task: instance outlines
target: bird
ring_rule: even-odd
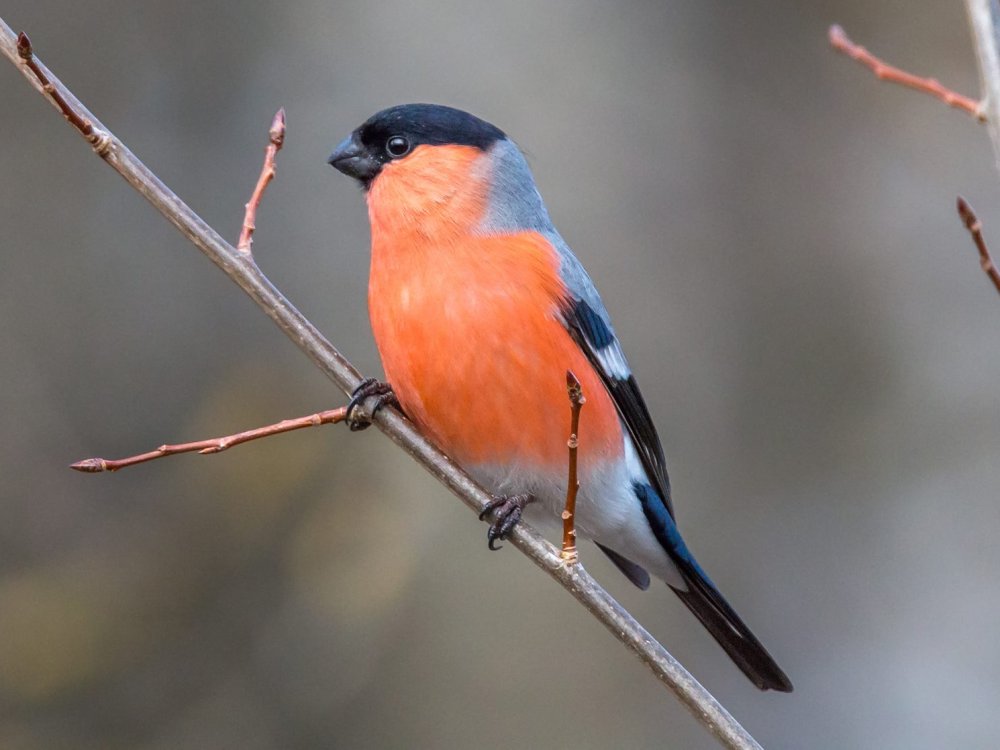
[[[576,374],[587,400],[579,421],[577,534],[592,541],[635,586],[647,590],[653,576],[667,584],[758,689],[792,692],[793,684],[697,562],[678,530],[662,446],[652,419],[595,284],[553,224],[522,151],[501,129],[465,111],[438,104],[412,103],[380,110],[349,134],[331,153],[327,163],[359,183],[366,198],[371,234],[371,259],[368,294],[369,319],[387,380],[365,379],[349,403],[352,430],[368,426],[371,413],[388,403],[398,406],[428,437],[494,494],[483,515],[493,518],[487,533],[489,548],[508,535],[524,514],[558,516],[563,509],[570,414],[566,392],[566,371]],[[368,420],[356,408],[368,398]]]

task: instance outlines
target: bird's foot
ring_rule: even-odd
[[[399,408],[399,403],[390,385],[375,378],[367,378],[361,382],[353,392],[347,407],[346,421],[351,431],[361,431],[372,425],[372,419],[379,409],[388,404]],[[361,408],[369,397],[373,399],[369,411]]]
[[[497,496],[487,504],[479,516],[479,520],[485,520],[487,516],[492,515],[494,520],[487,531],[489,550],[496,551],[501,548],[495,546],[495,542],[506,538],[521,519],[524,508],[536,498],[529,494],[518,494],[509,496]]]

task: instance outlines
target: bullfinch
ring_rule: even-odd
[[[597,290],[583,266],[554,227],[521,150],[499,128],[464,111],[432,104],[406,104],[379,111],[344,139],[329,158],[330,165],[359,182],[366,196],[371,230],[370,321],[388,382],[366,381],[353,396],[351,408],[373,396],[376,406],[392,401],[441,448],[495,495],[490,507],[489,547],[509,533],[531,502],[558,517],[564,507],[570,411],[566,393],[566,371],[572,371],[580,381],[587,402],[581,416],[576,526],[579,536],[591,539],[638,588],[648,589],[651,575],[667,583],[757,688],[791,692],[790,680],[717,589],[682,539],[675,518],[663,452],[654,424]]]

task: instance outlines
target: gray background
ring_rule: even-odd
[[[770,748],[994,748],[1000,697],[999,465],[1000,299],[981,273],[952,206],[959,191],[971,198],[999,252],[998,178],[984,127],[928,98],[885,85],[826,46],[832,21],[889,59],[974,93],[978,86],[961,2],[601,2],[406,3],[6,0],[1,15],[30,34],[42,59],[204,218],[234,240],[275,108],[288,108],[289,138],[260,217],[255,254],[265,273],[367,373],[380,372],[366,317],[367,219],[360,192],[324,163],[333,144],[379,107],[422,99],[469,108],[508,131],[526,148],[555,221],[597,280],[662,432],[684,533],[709,571],[796,682],[792,696],[756,692],[668,591],[637,592],[588,545],[583,562]],[[0,748],[55,748],[714,747],[712,740],[627,652],[513,549],[488,554],[483,525],[374,430],[357,436],[333,427],[277,438],[210,458],[182,457],[112,475],[82,476],[64,468],[79,457],[128,455],[170,441],[213,436],[341,404],[341,396],[250,302],[96,157],[6,62],[0,68],[0,478]]]

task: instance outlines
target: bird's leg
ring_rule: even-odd
[[[367,378],[361,382],[353,392],[350,400],[347,406],[346,421],[351,431],[357,431],[364,430],[372,424],[372,418],[379,409],[386,405],[390,405],[399,408],[399,403],[390,385],[375,378]],[[368,398],[373,398],[370,411],[358,410]]]
[[[496,496],[485,507],[479,516],[479,520],[485,520],[487,516],[492,514],[494,519],[488,530],[487,536],[489,549],[495,551],[500,548],[495,546],[495,541],[505,539],[521,519],[524,508],[536,499],[528,493],[508,496]]]

